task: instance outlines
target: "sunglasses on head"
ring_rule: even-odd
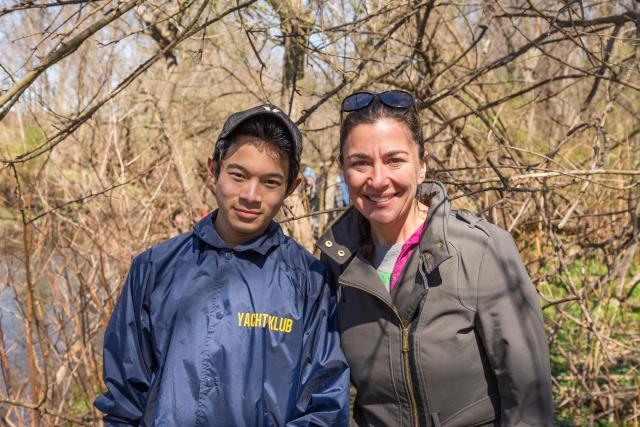
[[[361,92],[354,93],[343,99],[341,106],[341,112],[353,112],[364,108],[371,104],[377,97],[385,106],[393,108],[408,108],[415,107],[416,103],[413,95],[408,92],[401,90],[390,90],[381,93]]]

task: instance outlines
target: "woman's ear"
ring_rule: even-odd
[[[425,180],[427,167],[427,162],[429,155],[425,151],[425,153],[422,160],[420,164],[419,175],[419,182],[423,182]]]

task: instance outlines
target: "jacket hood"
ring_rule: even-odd
[[[450,199],[443,185],[436,181],[425,181],[418,188],[418,198],[430,200],[430,204],[424,229],[420,239],[419,247],[424,259],[427,274],[451,256],[447,245],[447,222],[451,209]],[[340,265],[344,264],[352,258],[362,245],[363,237],[359,231],[359,212],[352,206],[339,217],[319,239],[316,245],[318,249]]]
[[[236,246],[231,249],[236,252],[253,251],[265,255],[272,248],[280,244],[281,240],[284,236],[279,225],[272,220],[268,225],[264,233],[257,237],[242,244]],[[194,225],[194,233],[196,237],[213,247],[219,249],[230,248],[221,237],[215,228],[214,223],[219,211],[216,209]]]

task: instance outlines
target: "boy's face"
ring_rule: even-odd
[[[217,201],[219,210],[215,223],[216,229],[226,244],[232,247],[250,240],[262,234],[281,206],[285,198],[295,190],[299,180],[287,191],[287,180],[289,169],[289,161],[276,148],[262,140],[251,136],[239,135],[229,149],[221,165],[216,165],[210,156],[208,162],[209,174],[214,186],[214,195]],[[217,179],[214,172],[217,168],[219,172]]]

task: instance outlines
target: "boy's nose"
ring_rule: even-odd
[[[249,180],[243,187],[240,193],[240,198],[245,201],[249,203],[260,203],[261,199],[261,195],[259,189],[259,183],[253,180]]]

